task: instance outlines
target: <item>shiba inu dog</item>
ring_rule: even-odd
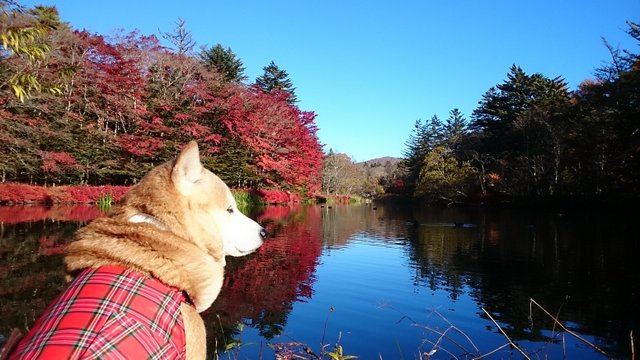
[[[108,217],[97,219],[78,231],[73,242],[67,246],[64,262],[67,277],[71,282],[68,288],[54,301],[13,351],[11,358],[175,358],[204,359],[206,354],[206,337],[204,323],[199,313],[209,308],[220,292],[224,275],[225,255],[242,256],[251,253],[262,244],[265,233],[261,226],[240,212],[230,190],[220,179],[201,164],[197,143],[193,141],[186,146],[176,158],[151,170],[139,183],[132,188]]]

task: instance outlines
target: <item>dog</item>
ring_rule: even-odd
[[[202,165],[197,144],[193,140],[173,159],[153,169],[132,188],[108,217],[96,219],[76,233],[75,238],[66,248],[64,264],[69,286],[48,308],[14,350],[10,358],[21,359],[46,358],[173,358],[204,359],[206,355],[206,334],[203,320],[199,313],[209,308],[220,292],[224,277],[225,255],[242,256],[255,251],[263,242],[266,232],[260,225],[240,212],[230,190],[223,181]]]

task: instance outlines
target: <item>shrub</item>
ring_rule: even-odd
[[[105,196],[110,195],[113,201],[117,202],[127,193],[130,187],[124,186],[113,186],[109,185],[103,186],[85,186],[87,185],[75,186],[43,187],[17,183],[0,183],[0,204],[37,203],[95,203],[101,198]]]
[[[259,195],[254,192],[247,190],[232,190],[232,193],[236,201],[238,207],[240,211],[246,215],[254,214],[260,211],[264,206],[265,202]]]
[[[38,186],[34,186],[26,184],[14,183],[2,183],[0,186],[0,204],[32,203],[47,203],[51,202],[50,195],[46,188]]]

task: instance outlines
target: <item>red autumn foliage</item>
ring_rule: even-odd
[[[126,193],[130,187],[124,186],[90,186],[86,185],[72,186],[43,187],[17,183],[0,183],[0,204],[45,203],[94,203],[102,197],[106,195],[110,195],[113,201],[119,201]]]
[[[104,196],[110,195],[113,201],[117,202],[127,193],[130,187],[126,186],[113,186],[109,185],[101,186],[95,186],[82,185],[78,186],[62,186],[49,188],[50,190],[51,198],[54,203],[94,203]]]
[[[41,154],[43,164],[42,165],[42,170],[47,173],[57,173],[62,172],[64,168],[77,169],[78,165],[75,159],[69,154],[65,152],[51,152],[43,151]]]
[[[59,234],[53,235],[45,235],[41,236],[38,240],[39,246],[38,251],[40,255],[46,255],[46,256],[63,254],[66,246],[66,242],[61,242]]]
[[[237,137],[251,149],[255,156],[256,164],[264,175],[264,183],[273,186],[278,186],[282,183],[288,184],[294,190],[304,189],[305,195],[312,194],[319,190],[319,183],[322,158],[322,150],[316,134],[318,128],[313,124],[315,113],[301,111],[296,107],[287,103],[287,95],[283,92],[264,93],[258,88],[241,88],[229,86],[225,89],[226,94],[219,98],[219,107],[225,110],[220,119],[231,135]]]
[[[52,31],[45,40],[51,49],[42,65],[38,67],[38,76],[43,82],[58,85],[62,92],[61,97],[36,92],[27,102],[28,113],[6,89],[0,89],[0,175],[4,181],[25,182],[39,184],[133,184],[151,168],[174,156],[181,146],[194,139],[198,141],[206,164],[235,186],[264,190],[268,203],[297,201],[302,196],[312,196],[321,188],[322,146],[318,139],[314,113],[288,103],[288,93],[276,91],[267,94],[252,85],[226,82],[213,68],[204,66],[196,57],[173,53],[160,45],[156,37],[140,35],[136,32],[107,37],[85,31],[75,31],[66,26]],[[0,196],[0,202],[91,202],[100,196],[99,190],[89,189],[50,193],[50,190],[20,188],[13,193]],[[20,58],[13,58],[8,74],[22,66]]]
[[[43,187],[17,183],[2,183],[0,186],[0,203],[44,203],[51,202],[51,198],[48,189]]]
[[[223,290],[208,314],[222,314],[222,320],[229,325],[244,319],[251,319],[253,323],[268,324],[278,324],[285,319],[292,302],[300,299],[309,298],[313,295],[312,285],[314,281],[314,274],[322,244],[321,229],[321,215],[318,207],[308,207],[302,211],[295,211],[296,214],[300,214],[304,217],[284,218],[276,217],[275,220],[287,222],[277,235],[264,243],[255,255],[225,276]],[[265,212],[270,212],[274,208],[276,212],[289,211],[286,207],[268,207]]]
[[[92,220],[99,217],[105,216],[104,212],[94,205],[57,205],[53,207],[41,206],[0,206],[0,223],[9,224],[13,224],[46,220],[71,221],[80,221],[84,222]]]
[[[94,203],[104,196],[110,195],[113,202],[118,202],[128,191],[131,188],[127,186],[113,186],[109,185],[101,186],[90,186],[86,185],[70,186],[45,187],[16,183],[0,183],[0,204],[23,204],[27,203],[44,204],[67,204]],[[296,203],[300,202],[301,198],[299,194],[281,190],[267,189],[260,189],[258,190],[233,190],[236,191],[249,191],[260,197],[268,204],[279,204]]]

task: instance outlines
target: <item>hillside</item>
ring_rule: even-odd
[[[388,160],[392,165],[394,165],[402,161],[403,159],[401,158],[393,157],[385,156],[387,157],[383,157],[372,159],[362,162],[356,163],[363,166],[366,164],[369,166],[373,167],[380,166],[384,166]]]
[[[396,170],[398,165],[403,159],[394,157],[386,157],[377,158],[361,162],[356,165],[364,167],[367,172],[368,177],[377,178],[383,177],[392,173]]]

